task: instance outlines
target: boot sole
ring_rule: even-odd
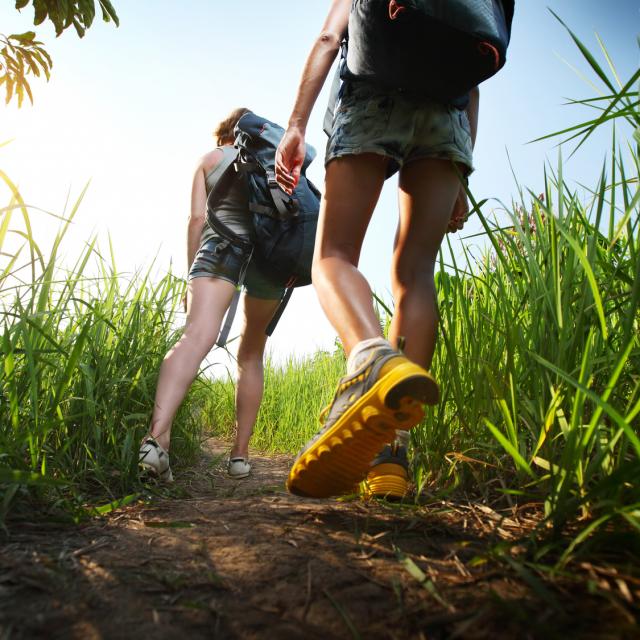
[[[421,367],[411,362],[405,362],[395,367],[374,384],[372,388],[356,402],[294,462],[287,481],[287,487],[290,492],[305,497],[322,498],[341,495],[351,492],[369,473],[371,461],[384,445],[394,441],[396,429],[408,430],[417,425],[424,416],[423,404],[435,404],[438,400],[438,386],[431,376]]]
[[[228,473],[227,474],[228,477],[235,480],[244,479],[250,476],[250,472],[247,472],[247,473],[236,475]]]
[[[162,483],[170,484],[174,482],[173,475],[171,469],[162,473],[158,472],[155,467],[147,463],[139,462],[139,466],[144,474]]]
[[[406,496],[408,489],[408,483],[405,469],[401,465],[394,463],[382,463],[370,469],[366,479],[361,485],[361,494],[365,497],[373,497],[397,500],[401,500]]]

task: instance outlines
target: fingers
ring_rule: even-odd
[[[468,216],[469,207],[466,193],[462,187],[456,200],[447,229],[447,232],[453,233],[462,229]]]
[[[299,168],[298,171],[298,176],[296,177],[288,170],[284,162],[278,157],[279,153],[276,157],[275,174],[277,183],[287,194],[291,195],[297,183],[299,176]]]
[[[447,230],[448,233],[454,233],[460,230],[464,227],[465,220],[463,219],[459,219],[455,220],[451,220],[448,225]]]
[[[305,155],[305,147],[304,136],[294,128],[290,128],[286,132],[281,141],[276,152],[276,161],[275,166],[276,180],[281,188],[287,193],[291,195],[299,180],[301,169]]]
[[[290,195],[295,188],[299,180],[301,167],[301,163],[296,163],[295,160],[287,162],[283,155],[284,154],[277,154],[276,157],[275,173],[277,182],[284,191]]]

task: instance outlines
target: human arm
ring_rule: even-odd
[[[447,230],[453,232],[462,229],[467,218],[469,210],[468,198],[464,186],[461,185],[459,193],[455,203]],[[466,112],[469,122],[472,147],[474,147],[477,133],[479,114],[479,88],[476,87],[469,92],[469,101],[466,108]]]
[[[206,220],[207,201],[206,182],[206,176],[210,174],[221,161],[224,157],[224,153],[221,148],[217,148],[202,157],[199,162],[194,173],[191,194],[191,205],[187,231],[187,269],[189,270],[193,262],[200,243],[202,231]]]
[[[348,23],[351,0],[333,0],[320,33],[314,43],[304,66],[293,109],[288,122],[288,127],[276,151],[276,181],[290,195],[298,182],[305,155],[305,139],[306,127],[313,107],[337,54]]]
[[[466,112],[469,120],[472,146],[474,148],[476,139],[479,114],[479,102],[480,94],[479,89],[476,85],[469,93],[469,102],[466,108]]]
[[[187,271],[189,271],[194,260],[198,248],[203,227],[205,222],[206,206],[206,198],[205,175],[202,161],[198,166],[194,174],[191,193],[191,203],[190,214],[188,219],[187,236]]]

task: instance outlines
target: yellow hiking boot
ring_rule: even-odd
[[[409,474],[407,452],[406,447],[395,442],[393,444],[385,446],[376,458],[371,462],[369,471],[366,478],[361,484],[361,495],[368,497],[384,498],[390,500],[402,500],[408,492],[408,486]]]
[[[437,384],[425,369],[412,362],[399,352],[387,347],[381,347],[372,351],[369,358],[356,372],[341,379],[331,404],[322,412],[320,418],[324,425],[320,432],[304,447],[291,468],[287,482],[288,491],[298,495],[319,498],[342,495],[351,492],[368,474],[372,460],[384,445],[394,441],[397,429],[409,430],[420,422],[424,414],[423,404],[437,404],[439,392]]]

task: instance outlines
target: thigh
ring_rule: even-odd
[[[217,338],[222,320],[227,310],[236,287],[233,283],[223,279],[212,277],[197,277],[190,280],[188,286],[188,299],[187,317],[185,329],[185,334],[195,334],[203,339],[213,341]]]
[[[347,260],[357,266],[363,240],[372,214],[379,197],[384,181],[388,159],[380,155],[369,153],[358,155],[350,155],[334,159],[326,166],[325,189],[321,204],[319,224],[314,256],[314,260],[332,257],[339,257]]]
[[[274,283],[264,272],[265,269],[256,263],[256,260],[252,258],[249,263],[246,272],[244,282],[244,287],[248,296],[257,299],[265,300],[267,302],[280,300],[284,293],[285,287],[279,284]]]
[[[239,347],[238,358],[253,356],[262,358],[267,338],[265,331],[279,304],[279,300],[259,298],[247,294],[244,298],[244,322]]]
[[[459,178],[451,161],[435,159],[420,159],[407,164],[401,169],[399,183],[399,203],[400,215],[394,252],[394,267],[405,270],[416,270],[433,269],[439,248],[445,233],[460,186]]]

